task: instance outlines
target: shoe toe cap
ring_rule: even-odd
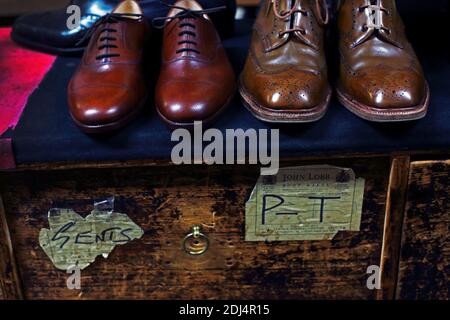
[[[21,42],[38,44],[39,45],[45,45],[49,47],[63,48],[70,47],[75,47],[77,41],[79,40],[82,27],[71,30],[67,29],[67,15],[65,12],[61,13],[59,9],[51,12],[37,13],[25,15],[17,18],[13,25],[12,32],[13,39]]]
[[[24,15],[16,19],[13,25],[13,33],[18,34],[22,36],[33,37],[39,36],[39,37],[43,34],[52,35],[52,33],[56,31],[55,25],[55,21],[50,21],[47,16],[48,13],[35,13],[33,14]]]
[[[426,83],[424,78],[419,74],[408,70],[402,71],[397,71],[393,70],[380,74],[380,70],[368,70],[362,74],[358,76],[352,84],[349,91],[355,100],[370,107],[385,109],[412,108],[421,105],[426,95]]]
[[[158,84],[156,98],[156,105],[160,114],[169,122],[177,124],[191,124],[195,121],[206,121],[211,119],[225,104],[229,95],[220,90],[220,88],[214,84],[210,83],[169,82],[164,84]]]
[[[76,91],[69,94],[69,103],[71,114],[76,121],[84,125],[99,125],[110,124],[120,120],[126,116],[138,107],[139,101],[136,100],[137,95],[133,94],[125,88],[111,87],[93,87],[95,88],[87,87],[85,88],[78,88]]]
[[[306,72],[289,71],[281,74],[269,76],[263,75],[258,75],[256,79],[244,80],[244,85],[247,90],[259,104],[266,108],[276,110],[292,110],[290,111],[312,109],[322,103],[326,97],[328,88],[327,81],[317,74]]]

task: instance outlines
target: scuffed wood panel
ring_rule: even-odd
[[[9,227],[7,221],[2,199],[0,196],[0,300],[5,299],[12,300],[23,299],[16,262],[14,255],[14,251],[10,235]]]
[[[441,161],[439,162],[412,162],[411,167],[409,189],[404,223],[397,297],[401,299],[450,299],[450,245],[449,241],[450,229],[450,161]]]
[[[402,228],[408,183],[410,160],[410,156],[399,156],[392,159],[388,190],[387,191],[387,200],[384,227],[384,232],[382,254],[380,267],[381,273],[381,290],[377,291],[379,300],[393,300],[395,297],[395,292],[397,281],[399,258],[401,243]]]
[[[64,298],[70,299],[119,298],[158,299],[216,299],[220,298],[253,299],[322,298],[375,299],[376,293],[366,288],[367,267],[380,262],[386,190],[389,170],[389,158],[372,158],[364,160],[348,160],[328,161],[329,164],[352,167],[358,176],[366,177],[366,191],[362,219],[361,232],[341,232],[333,241],[321,241],[254,243],[244,241],[244,207],[259,173],[257,167],[210,167],[198,166],[113,169],[10,173],[1,175],[0,182],[24,285],[26,298],[33,299]],[[91,212],[93,200],[110,195],[116,195],[116,211],[126,213],[145,230],[145,236],[124,246],[117,246],[107,260],[99,257],[95,263],[82,272],[82,291],[71,291],[65,287],[67,274],[54,268],[38,244],[39,229],[48,227],[47,210],[53,207],[72,208],[84,216]],[[202,256],[192,257],[182,251],[180,242],[194,224],[201,224],[211,243],[210,249]]]

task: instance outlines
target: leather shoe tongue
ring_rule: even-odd
[[[299,32],[300,31],[295,32],[295,36],[301,41],[307,45],[317,50],[319,46],[319,40],[316,35],[316,33],[311,30],[310,20],[308,19],[299,12],[298,12],[293,15],[292,27],[305,30],[307,32],[303,33]],[[316,17],[316,21],[318,21],[316,14],[316,8],[311,5],[306,1],[297,1],[296,9],[301,10],[299,9],[305,10]]]
[[[383,11],[368,8],[358,14],[362,17],[358,19],[362,24],[358,30],[364,30],[359,35],[352,45],[352,47],[356,47],[375,37],[387,43],[389,43],[400,48],[403,48],[402,42],[398,42],[396,25],[394,20],[397,13],[396,8],[395,1],[391,0],[356,0],[355,5],[357,6],[355,10],[367,4],[379,6],[387,10],[389,14]],[[370,27],[370,23],[375,27],[378,20],[381,23],[383,28]],[[366,29],[362,27],[366,25]]]
[[[299,1],[292,0],[272,0],[278,2],[277,5],[278,9],[282,15],[282,13],[284,13],[289,12],[287,11],[291,10],[295,3]]]
[[[299,10],[311,13],[316,9],[311,7],[315,1],[297,0],[272,0],[270,4],[267,7],[267,15],[272,14],[269,10],[273,10],[281,16],[287,16],[284,20],[277,17],[273,18],[278,21],[277,23],[278,27],[275,35],[271,34],[269,36],[271,41],[266,46],[265,51],[268,52],[282,46],[294,37],[299,41],[317,50],[319,46],[319,40],[315,34],[315,32],[307,32],[311,30],[310,20],[312,16],[306,17]],[[289,33],[288,31],[295,29],[308,31],[303,33],[299,31]],[[282,37],[277,35],[282,34]],[[289,14],[290,11],[293,14]]]

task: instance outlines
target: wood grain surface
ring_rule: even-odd
[[[384,228],[382,254],[380,267],[381,271],[381,286],[382,290],[378,291],[378,298],[381,299],[393,300],[395,297],[395,291],[397,283],[398,268],[399,262],[399,256],[401,244],[402,226],[403,221],[410,168],[410,156],[399,156],[393,158],[391,164],[391,170],[389,178],[389,184],[387,192],[386,210]]]
[[[10,232],[5,213],[2,199],[0,196],[0,299],[22,299],[23,297],[17,266],[14,254],[14,250],[10,236]]]
[[[443,299],[448,300],[450,296],[450,244],[449,240],[450,228],[450,161],[424,161],[411,163],[411,168],[408,197],[404,223],[397,295],[398,299]]]
[[[380,260],[386,197],[390,164],[389,158],[373,158],[360,160],[352,159],[299,162],[294,164],[328,164],[354,168],[356,175],[367,179],[360,232],[341,232],[331,241],[252,243],[244,241],[244,206],[258,177],[259,171],[255,166],[217,167],[195,166],[168,166],[137,168],[15,172],[0,174],[0,191],[3,196],[26,299],[94,299],[98,298],[175,299],[251,299],[255,298],[268,299],[334,299],[338,298],[357,299],[376,299],[376,293],[366,288],[367,266],[379,264]],[[38,236],[41,228],[48,228],[47,212],[51,207],[72,208],[84,217],[91,212],[93,201],[111,195],[116,196],[116,211],[127,214],[146,231],[142,238],[115,248],[107,259],[100,257],[82,273],[82,289],[78,291],[66,289],[67,273],[55,269],[39,245]],[[200,224],[211,243],[210,249],[202,256],[190,256],[181,249],[181,241],[194,224]]]

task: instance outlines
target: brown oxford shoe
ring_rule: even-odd
[[[88,133],[101,133],[119,129],[131,121],[138,113],[145,103],[147,92],[143,74],[143,68],[142,63],[144,44],[149,32],[149,27],[137,2],[131,0],[127,0],[119,4],[116,9],[99,20],[89,32],[91,38],[83,56],[82,61],[69,84],[68,93],[69,110],[72,117],[77,125],[84,131]]]
[[[258,119],[268,122],[285,123],[310,122],[319,120],[326,112],[330,99],[332,91],[328,83],[327,70],[324,48],[324,28],[328,20],[328,14],[326,6],[323,1],[315,0],[266,0],[262,2],[254,28],[252,40],[245,67],[240,78],[239,89],[245,105]]]
[[[405,35],[403,23],[397,11],[395,0],[344,0],[341,6],[338,19],[338,24],[340,35],[340,78],[337,85],[338,97],[342,104],[355,114],[369,121],[384,122],[406,121],[419,119],[425,116],[428,108],[430,93],[420,64],[412,48]]]
[[[162,65],[156,88],[155,99],[157,110],[163,120],[172,127],[181,127],[192,128],[195,121],[203,121],[206,126],[222,111],[231,99],[235,90],[235,78],[233,70],[214,26],[207,14],[222,8],[216,8],[204,10],[195,0],[181,0],[174,4],[166,17],[154,19],[154,24],[162,21],[164,29],[163,38]]]

